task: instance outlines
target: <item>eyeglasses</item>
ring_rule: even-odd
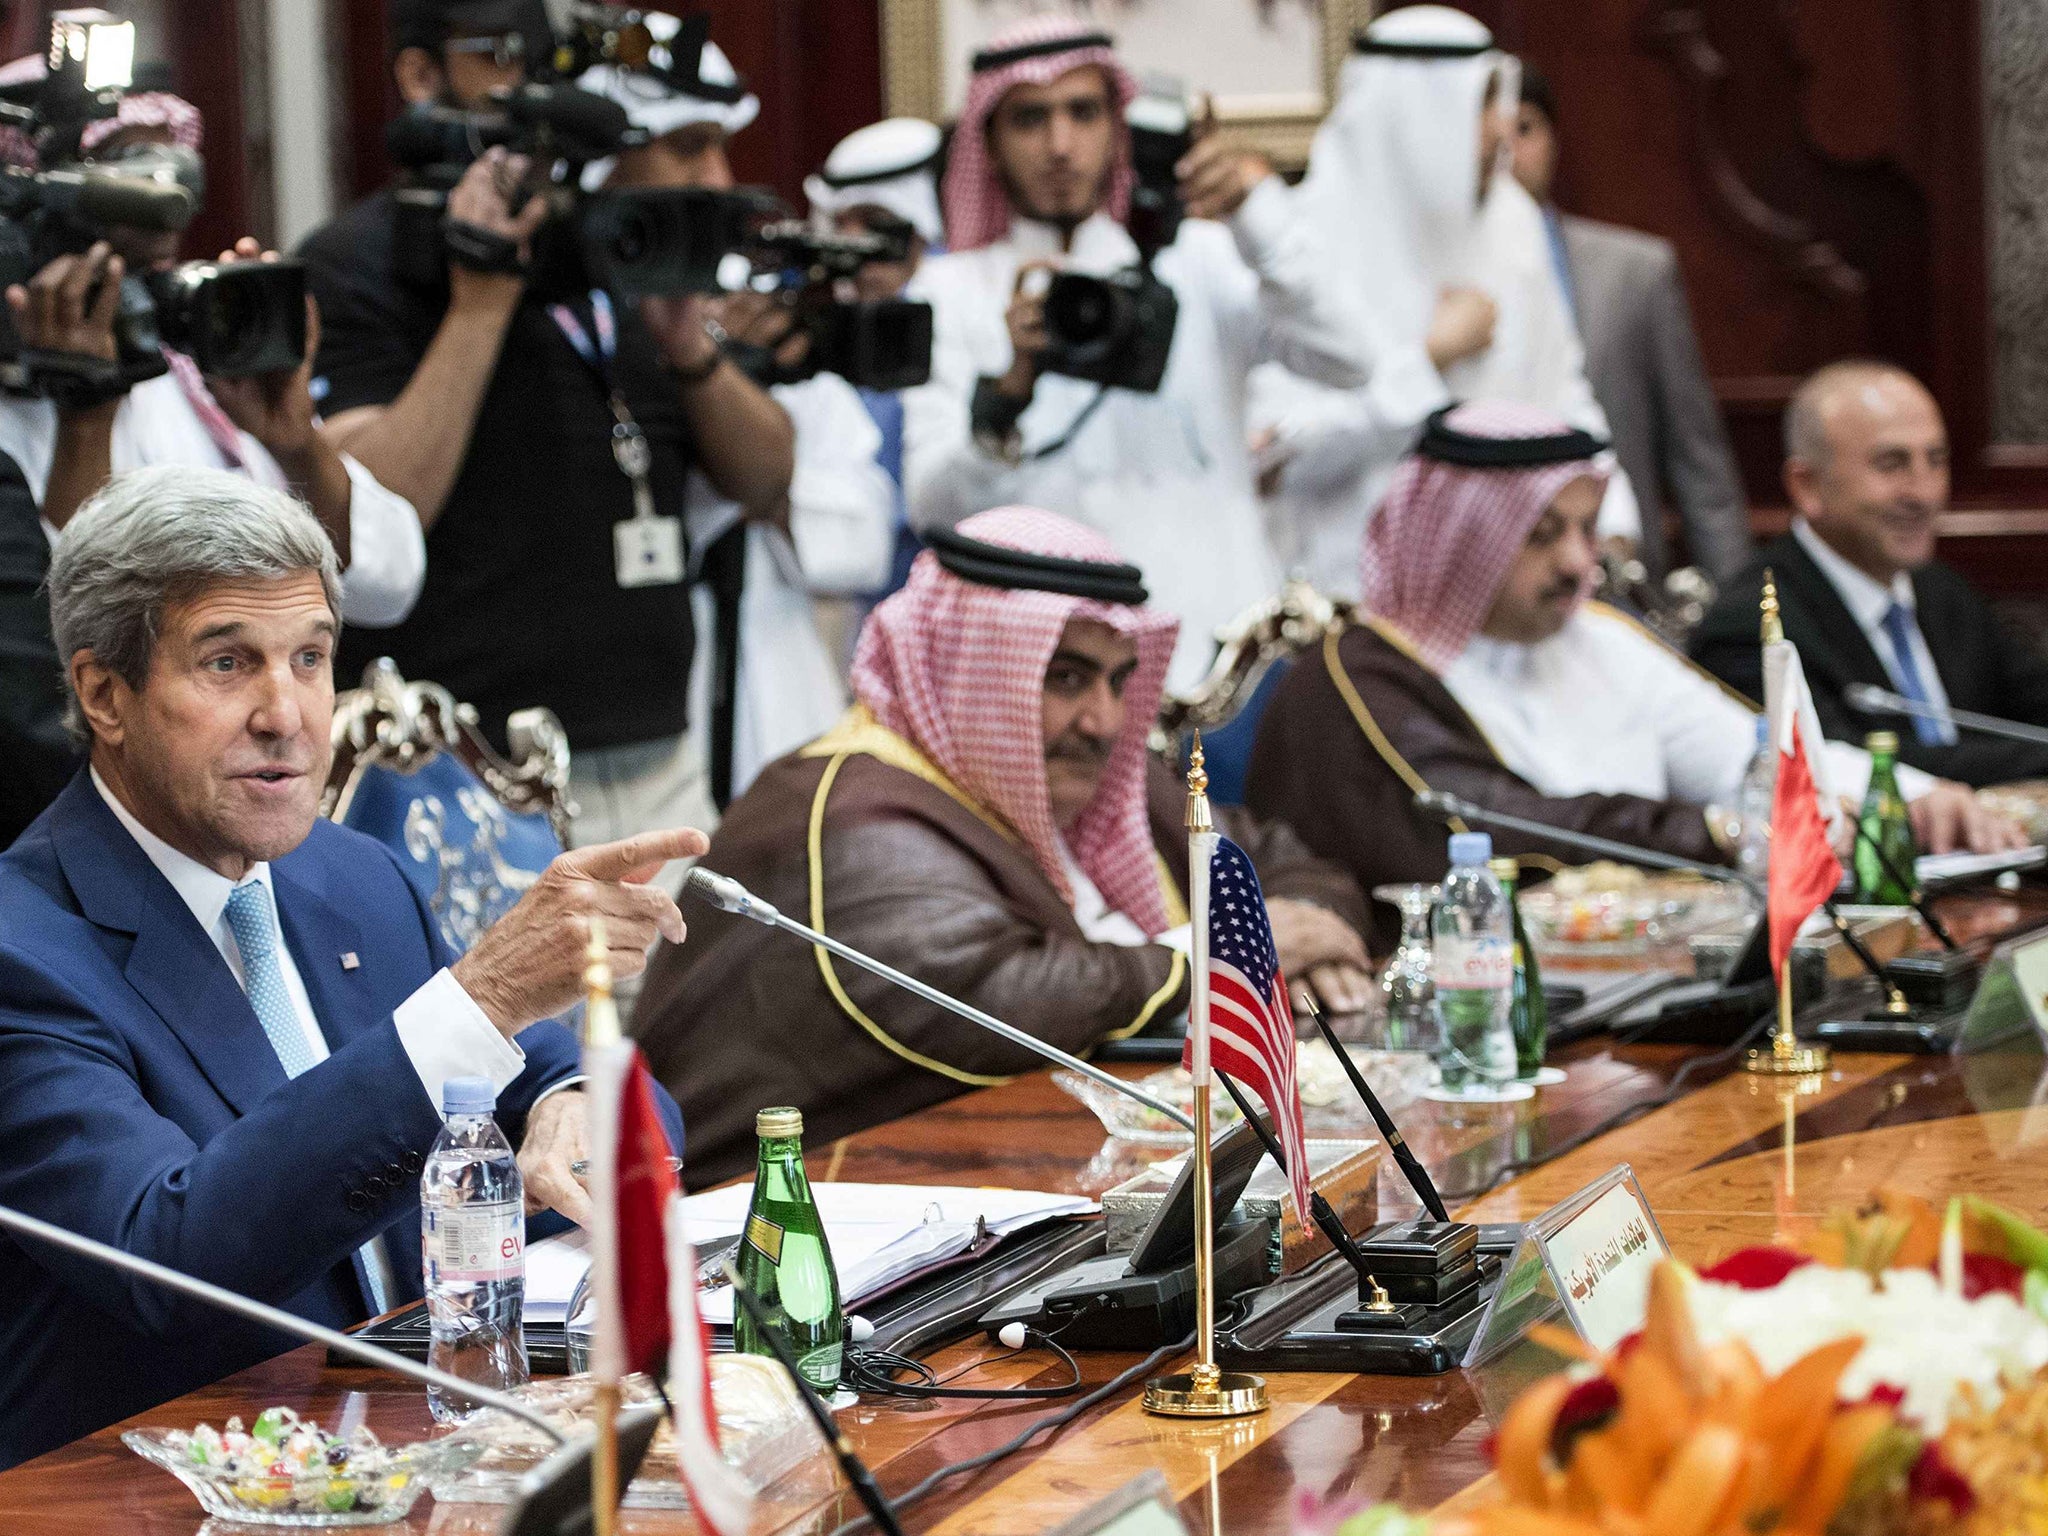
[[[492,64],[499,69],[508,69],[523,62],[526,54],[526,40],[522,34],[510,33],[501,35],[455,38],[447,40],[443,47],[449,52],[487,56]]]

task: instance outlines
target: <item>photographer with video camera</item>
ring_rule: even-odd
[[[53,243],[68,248],[5,290],[16,341],[25,356],[70,360],[107,371],[106,382],[66,389],[53,376],[0,400],[0,449],[20,464],[53,542],[76,510],[117,472],[168,463],[232,469],[305,498],[328,533],[342,564],[342,617],[353,625],[385,625],[403,618],[421,591],[427,552],[414,508],[336,447],[322,429],[309,389],[308,349],[317,336],[317,317],[290,263],[273,270],[269,306],[231,298],[197,338],[177,335],[177,315],[158,309],[137,332],[133,275],[176,305],[223,270],[238,274],[265,254],[248,238],[213,265],[177,263],[179,235],[203,197],[202,122],[196,107],[169,92],[122,92],[109,115],[43,127],[34,137],[19,128],[0,129],[0,161],[34,171],[113,177],[186,189],[187,201],[150,225],[89,218],[80,210],[45,218],[25,252]],[[43,58],[36,56],[0,70],[0,85],[32,99],[49,89]]]
[[[792,472],[792,433],[786,416],[726,360],[696,301],[683,297],[616,298],[601,285],[549,282],[548,257],[574,235],[564,208],[584,167],[618,151],[627,122],[615,102],[529,75],[554,70],[556,43],[539,0],[393,0],[394,75],[410,108],[398,131],[482,149],[439,198],[412,178],[365,201],[310,237],[301,250],[323,309],[319,373],[335,430],[351,451],[413,500],[429,533],[427,590],[408,622],[368,643],[343,637],[342,675],[379,653],[477,706],[485,732],[501,743],[510,711],[543,704],[561,719],[573,748],[574,839],[581,845],[659,826],[715,821],[701,756],[687,745],[687,685],[694,646],[683,513],[692,463],[752,518],[779,518]],[[486,139],[476,125],[494,117],[517,131]],[[685,57],[674,72],[701,70],[701,57]],[[548,180],[556,164],[567,164],[568,185]],[[415,236],[428,230],[425,271]]]
[[[1184,687],[1207,666],[1214,630],[1275,591],[1282,575],[1255,498],[1244,406],[1247,373],[1267,357],[1324,382],[1353,386],[1365,378],[1358,324],[1318,260],[1287,189],[1264,160],[1190,128],[1185,104],[1169,94],[1142,93],[1103,33],[1070,19],[1040,16],[1000,34],[976,55],[943,189],[951,253],[926,262],[909,290],[935,309],[932,383],[906,398],[905,456],[912,520],[919,526],[950,525],[981,509],[1019,502],[1063,512],[1102,530],[1147,574],[1160,605],[1184,619],[1171,682]]]

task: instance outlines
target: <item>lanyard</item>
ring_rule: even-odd
[[[655,517],[655,505],[650,476],[652,461],[651,447],[615,382],[611,365],[617,353],[617,327],[609,294],[595,289],[589,295],[595,338],[568,305],[559,303],[549,306],[549,314],[570,346],[597,373],[608,394],[608,403],[613,415],[612,446],[615,462],[633,486],[636,520]]]

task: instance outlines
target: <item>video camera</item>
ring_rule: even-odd
[[[798,220],[783,220],[761,227],[750,242],[759,291],[773,292],[785,301],[808,343],[799,362],[787,366],[776,359],[782,348],[747,350],[760,354],[740,361],[761,383],[798,383],[823,371],[837,374],[856,386],[892,391],[921,385],[929,379],[933,321],[930,305],[898,297],[868,301],[842,296],[841,290],[869,263],[906,261],[915,232],[906,224],[855,234],[823,234]]]
[[[1141,254],[1138,264],[1105,277],[1066,272],[1052,274],[1043,298],[1048,344],[1038,363],[1046,371],[1137,392],[1157,392],[1163,378],[1177,324],[1178,302],[1172,290],[1151,272],[1152,260],[1176,238],[1182,216],[1175,167],[1191,146],[1190,119],[1178,82],[1149,88],[1131,101],[1126,113],[1135,176],[1127,227]]]
[[[79,163],[79,138],[87,124],[113,115],[132,79],[133,26],[97,9],[54,13],[46,77],[0,90],[0,119],[29,134],[41,159],[60,168],[39,172],[11,168],[0,175],[0,286],[25,284],[58,256],[83,253],[114,228],[180,233],[199,212],[196,165],[183,177],[175,157],[162,154]],[[305,274],[297,262],[197,262],[123,277],[115,322],[116,360],[25,348],[10,316],[0,313],[0,383],[20,392],[78,399],[109,398],[166,371],[164,345],[189,353],[204,373],[233,376],[296,368],[306,355]]]
[[[658,37],[641,12],[610,6],[574,6],[544,77],[502,94],[488,111],[411,106],[387,130],[387,147],[406,175],[398,193],[397,269],[403,281],[438,289],[449,257],[486,270],[521,270],[511,243],[446,217],[448,194],[474,160],[497,145],[528,158],[534,170],[512,201],[539,194],[550,207],[524,270],[529,292],[550,301],[601,288],[619,299],[729,291],[736,260],[753,269],[757,290],[784,294],[810,344],[803,362],[786,368],[760,349],[736,348],[751,374],[763,383],[793,382],[827,370],[875,388],[903,388],[929,377],[930,307],[900,300],[864,303],[842,299],[840,285],[869,261],[904,259],[908,239],[820,236],[796,221],[769,222],[784,208],[771,194],[754,189],[634,187],[583,192],[583,167],[648,140],[616,102],[565,82],[599,63],[667,78],[680,75],[678,60],[699,57],[710,25],[703,15],[681,19],[671,37]]]

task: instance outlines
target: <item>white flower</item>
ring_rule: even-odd
[[[1967,1382],[1985,1406],[1997,1403],[2006,1385],[2029,1379],[2048,1365],[2048,1327],[2002,1292],[1967,1301],[1943,1292],[1931,1271],[1887,1270],[1879,1287],[1863,1272],[1810,1264],[1792,1272],[1776,1288],[1754,1290],[1693,1278],[1691,1311],[1704,1345],[1739,1337],[1748,1343],[1767,1372],[1776,1375],[1817,1346],[1850,1335],[1861,1335],[1866,1343],[1842,1376],[1838,1394],[1844,1402],[1860,1401],[1881,1384],[1904,1390],[1900,1413],[1936,1434],[1959,1405],[1957,1390]]]

